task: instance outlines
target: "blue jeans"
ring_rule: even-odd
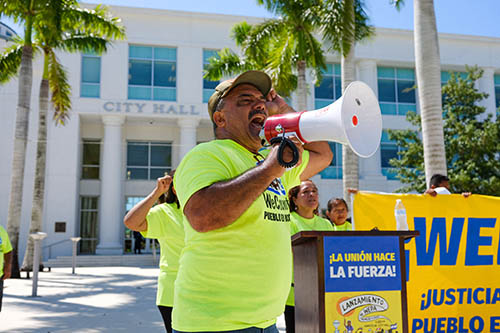
[[[222,333],[279,333],[279,332],[275,324],[263,329],[255,327],[253,327],[242,329],[227,331],[219,332]],[[184,332],[178,331],[174,329],[172,333],[212,333],[210,332]],[[216,332],[214,331],[213,331],[211,332]]]

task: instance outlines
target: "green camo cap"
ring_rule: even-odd
[[[232,89],[241,84],[249,84],[254,86],[265,96],[267,96],[272,87],[272,83],[271,79],[265,72],[261,71],[251,70],[252,71],[247,71],[241,74],[237,77],[233,79],[227,80],[220,83],[215,89],[215,91],[210,98],[208,102],[208,110],[210,118],[212,119],[213,114],[221,98],[225,97]]]

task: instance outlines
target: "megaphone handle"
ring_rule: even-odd
[[[297,164],[299,160],[299,154],[298,149],[292,141],[284,136],[281,136],[275,137],[270,140],[270,144],[273,145],[277,143],[281,143],[278,149],[278,154],[277,158],[280,165],[286,168],[291,168]],[[287,146],[292,150],[293,156],[292,160],[288,162],[285,162],[283,158],[284,150]]]

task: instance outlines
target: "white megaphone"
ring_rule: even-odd
[[[360,81],[356,81],[349,84],[341,98],[328,106],[317,110],[271,116],[267,118],[260,135],[263,140],[270,142],[272,138],[282,135],[286,137],[294,135],[304,143],[318,141],[332,141],[347,145],[360,157],[371,157],[377,150],[380,143],[382,131],[382,118],[378,101],[370,86]]]

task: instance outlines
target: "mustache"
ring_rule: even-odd
[[[265,116],[267,116],[267,115],[264,111],[259,109],[255,109],[250,112],[248,116],[248,120],[250,120],[257,114],[261,114]]]

